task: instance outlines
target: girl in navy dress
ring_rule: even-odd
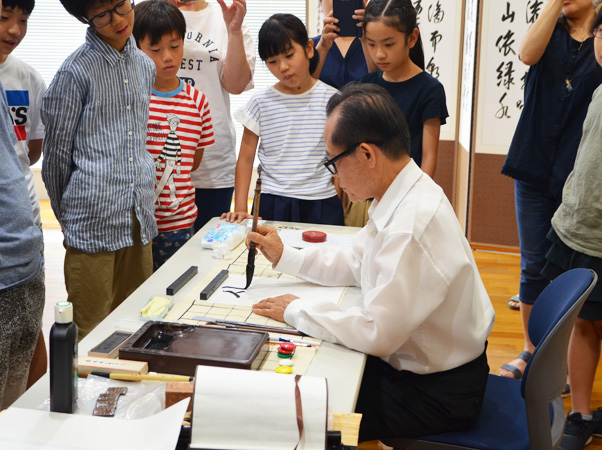
[[[444,88],[439,81],[424,71],[424,57],[420,35],[417,25],[417,14],[411,0],[371,0],[366,7],[363,25],[365,39],[371,59],[380,70],[368,74],[360,81],[375,83],[385,88],[393,97],[403,112],[408,123],[411,137],[411,156],[426,174],[433,177],[435,173],[441,125],[445,124],[448,114],[446,105]]]

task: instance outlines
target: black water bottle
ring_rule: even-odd
[[[78,386],[77,355],[78,335],[77,325],[73,321],[73,305],[69,302],[58,302],[55,306],[55,322],[51,329],[49,338],[50,356],[50,410],[54,412],[71,413],[77,400]]]

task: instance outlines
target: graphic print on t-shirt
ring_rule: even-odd
[[[155,161],[155,166],[158,172],[163,170],[161,178],[155,189],[155,204],[159,208],[175,209],[180,203],[176,196],[176,186],[174,180],[174,169],[177,175],[181,175],[181,161],[182,157],[180,141],[176,133],[177,128],[180,123],[180,118],[171,112],[166,115],[170,130],[161,153]],[[169,190],[169,204],[161,203],[160,193],[165,189]]]
[[[220,57],[214,56],[219,54],[219,50],[215,41],[200,32],[195,32],[188,30],[185,39],[185,44],[187,40],[190,46],[193,42],[198,45],[205,47],[208,54],[207,58],[196,57],[194,58],[186,58],[187,55],[185,54],[181,64],[180,69],[200,72],[202,69],[202,65],[206,63],[214,63],[220,61]],[[195,82],[194,78],[180,75],[180,79],[194,87],[195,86]]]
[[[25,141],[27,137],[26,127],[28,118],[28,111],[30,106],[29,93],[27,90],[7,90],[6,95],[15,131],[16,134],[19,141]]]

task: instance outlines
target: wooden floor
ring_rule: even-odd
[[[491,372],[497,374],[500,366],[515,358],[522,349],[523,343],[520,313],[509,309],[506,304],[506,300],[517,293],[520,275],[519,262],[519,256],[514,254],[480,251],[476,250],[474,255],[486,288],[489,294],[496,313],[496,320],[493,330],[489,339],[488,356]],[[62,234],[50,208],[48,201],[42,201],[42,219],[44,226],[46,269],[46,306],[44,320],[44,328],[46,336],[53,321],[53,306],[56,301],[64,300],[66,296],[64,285],[63,270],[64,250],[62,246]],[[599,364],[592,400],[592,409],[602,405],[602,371]],[[360,450],[373,450],[385,448],[375,442],[360,444]],[[587,448],[591,450],[602,450],[602,438],[595,438]],[[570,409],[570,397],[564,400],[566,410]]]

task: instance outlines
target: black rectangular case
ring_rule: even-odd
[[[249,369],[257,370],[269,352],[269,336],[266,332],[229,329],[212,326],[197,326],[164,322],[147,322],[119,349],[119,358],[140,361],[147,361],[149,365],[149,371],[194,376],[197,365],[205,365],[234,368]]]
[[[362,33],[362,28],[357,26],[358,22],[352,17],[356,9],[363,9],[363,0],[333,0],[333,16],[340,21],[336,24],[340,29],[339,36],[350,36],[361,37]]]

